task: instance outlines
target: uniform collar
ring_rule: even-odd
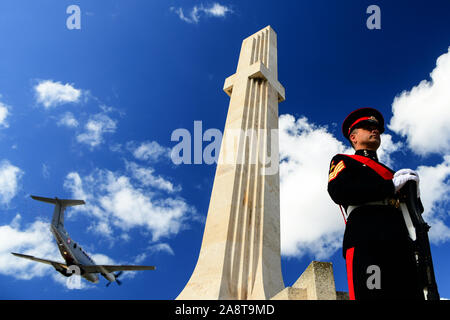
[[[376,151],[369,150],[365,149],[361,149],[359,150],[358,150],[354,153],[357,155],[363,156],[369,158],[378,162],[378,159]]]

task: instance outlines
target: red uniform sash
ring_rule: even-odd
[[[393,178],[393,173],[383,166],[377,162],[369,158],[363,156],[357,155],[349,155],[343,154],[341,155],[347,156],[367,166],[372,169],[382,177],[383,179],[388,180],[392,180]]]

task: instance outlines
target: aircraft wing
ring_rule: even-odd
[[[23,254],[15,253],[11,253],[14,255],[18,257],[34,261],[46,264],[51,265],[57,269],[60,270],[68,269],[68,266],[64,263],[59,262],[45,259],[37,258],[33,256]]]
[[[149,266],[129,265],[84,265],[80,266],[83,270],[89,273],[106,273],[104,272],[110,273],[116,271],[133,271],[152,270],[156,270],[155,266]]]

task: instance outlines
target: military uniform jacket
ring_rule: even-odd
[[[366,150],[357,150],[354,156],[339,154],[332,158],[329,169],[328,192],[334,202],[347,210],[349,205],[359,206],[351,212],[346,221],[346,229],[344,234],[343,251],[344,256],[347,248],[363,245],[366,247],[384,245],[408,238],[407,230],[400,210],[392,206],[382,205],[364,205],[368,203],[395,197],[395,189],[392,179],[394,171],[378,162],[375,152]],[[376,171],[370,166],[377,166]],[[364,160],[369,161],[364,164]]]

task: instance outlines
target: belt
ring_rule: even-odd
[[[397,208],[401,207],[400,206],[400,202],[399,199],[391,198],[387,198],[379,201],[368,202],[360,205],[349,205],[346,210],[347,216],[347,218],[354,209],[364,206],[377,205],[391,206]]]

